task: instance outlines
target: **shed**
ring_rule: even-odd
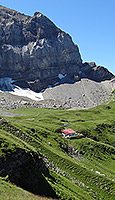
[[[77,134],[76,133],[74,130],[70,129],[63,129],[65,130],[61,130],[62,134],[69,137],[70,136]]]

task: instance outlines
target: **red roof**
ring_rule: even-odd
[[[71,129],[65,129],[60,131],[63,133],[68,134],[77,133],[73,130]]]

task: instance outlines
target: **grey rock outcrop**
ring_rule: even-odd
[[[29,87],[36,91],[37,91],[56,81],[59,73],[64,74],[75,74],[79,72],[82,62],[78,47],[72,42],[72,38],[67,34],[56,27],[54,23],[50,21],[47,17],[40,13],[36,12],[33,17],[28,16],[20,13],[16,11],[0,6],[0,78],[6,77],[10,77],[14,79],[18,85],[25,87]]]
[[[110,80],[115,77],[109,70],[108,72],[108,69],[102,66],[97,66],[95,63],[95,62],[88,63],[87,62],[83,63],[83,64],[81,68],[81,74],[86,77],[90,79],[98,82],[106,80]]]

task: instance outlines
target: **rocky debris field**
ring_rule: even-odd
[[[44,100],[38,101],[32,100],[32,99],[21,96],[13,95],[8,92],[0,92],[0,108],[3,109],[16,109],[20,107],[32,107],[45,108],[43,107],[52,108],[56,108],[54,109],[62,108],[66,109],[67,108],[74,108],[78,109],[83,108],[85,109],[97,106],[109,99],[112,91],[115,89],[115,80],[101,82],[97,82],[87,79],[81,79],[83,80],[77,82],[73,84],[63,84],[48,88],[42,93]]]
[[[64,108],[74,108],[72,107],[81,108],[90,108],[99,105],[111,97],[110,96],[111,92],[115,89],[115,84],[114,80],[112,81],[97,82],[87,79],[81,79],[81,81],[79,81],[73,84],[62,84],[56,87],[46,89],[44,93],[43,94],[44,99],[50,99],[59,100],[57,101],[61,102],[61,106]]]
[[[44,107],[53,108],[59,108],[60,106],[59,102],[58,101],[50,100],[37,101],[33,100],[30,99],[25,97],[13,95],[8,92],[0,92],[0,109],[18,109],[20,107],[31,107],[40,108]]]

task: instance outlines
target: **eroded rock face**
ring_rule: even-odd
[[[34,16],[32,17],[25,15],[13,10],[0,6],[0,78],[9,77],[15,79],[15,85],[18,85],[22,87],[28,87],[35,91],[39,91],[43,89],[47,88],[48,85],[55,85],[57,81],[61,84],[65,82],[68,83],[72,83],[81,80],[81,78],[88,78],[95,81],[99,81],[110,80],[115,76],[102,66],[98,66],[94,63],[82,63],[81,57],[79,51],[78,46],[73,43],[71,37],[63,31],[56,27],[55,24],[42,14],[38,12],[34,13]],[[59,80],[58,74],[67,75],[63,82]]]
[[[0,6],[0,77],[10,77],[16,80],[19,85],[24,86],[29,86],[34,88],[34,90],[38,90],[42,88],[43,82],[45,86],[50,83],[57,78],[59,73],[64,74],[73,74],[78,73],[82,62],[78,47],[72,41],[71,37],[67,34],[55,26],[53,22],[52,22],[45,16],[38,12],[35,13],[33,17],[27,16],[16,11]],[[34,83],[37,82],[37,84]]]
[[[108,71],[108,69],[102,66],[98,66],[94,63],[96,62],[86,63],[88,62],[84,63],[83,64],[81,68],[81,74],[84,74],[82,75],[90,79],[98,82],[108,80],[110,80],[115,77],[112,73]]]

